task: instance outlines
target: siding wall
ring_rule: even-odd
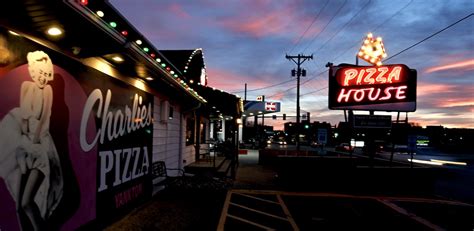
[[[155,97],[154,102],[154,120],[155,118],[153,136],[153,162],[160,161],[165,161],[167,168],[176,168],[181,169],[185,166],[195,161],[195,152],[194,145],[185,145],[186,120],[186,116],[192,116],[192,114],[182,116],[181,108],[177,105],[168,105],[173,107],[173,119],[169,119],[165,118],[164,123],[161,117],[161,111],[165,104],[163,100],[158,97]],[[173,176],[177,174],[177,171],[168,171],[168,175]]]
[[[181,168],[180,159],[180,147],[179,145],[183,143],[180,141],[180,121],[181,115],[180,108],[176,105],[169,105],[173,107],[173,119],[164,118],[165,123],[161,117],[161,111],[163,106],[165,106],[163,101],[159,98],[155,96],[154,115],[155,123],[154,121],[153,142],[153,162],[160,161],[165,161],[167,168]],[[175,171],[169,171],[168,174],[172,176],[178,173]]]

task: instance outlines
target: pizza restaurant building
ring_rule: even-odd
[[[7,1],[0,10],[0,230],[30,230],[47,228],[51,230],[74,230],[98,220],[103,221],[125,214],[151,198],[153,191],[151,168],[152,162],[165,161],[168,168],[182,168],[198,160],[201,143],[188,141],[200,139],[207,140],[211,137],[211,121],[226,118],[225,114],[215,114],[215,108],[226,108],[226,102],[216,101],[211,105],[206,97],[220,97],[218,92],[209,95],[202,89],[208,89],[204,63],[187,55],[184,68],[172,62],[156,48],[106,1]],[[238,105],[226,113],[233,115],[233,126],[240,114]],[[239,98],[226,93],[236,105],[240,102]],[[186,71],[192,66],[200,66],[199,71]]]

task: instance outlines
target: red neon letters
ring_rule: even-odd
[[[370,101],[385,101],[390,99],[394,96],[397,100],[402,100],[406,98],[406,92],[407,86],[403,85],[404,86],[393,87],[391,86],[384,89],[382,94],[382,89],[373,87],[369,88],[355,89],[351,89],[347,90],[343,88],[339,93],[337,100],[338,103],[345,102],[353,102],[351,101],[359,102],[364,101],[362,100],[367,99]]]
[[[344,67],[337,71],[336,79],[340,88],[337,93],[336,101],[339,103],[354,103],[385,102],[402,101],[407,98],[407,89],[406,78],[407,72],[403,65],[386,65],[388,66],[372,67]]]
[[[401,82],[403,76],[401,76],[402,66],[383,66],[381,67],[355,68],[344,69],[340,75],[338,75],[338,81],[341,86],[347,86],[366,85],[379,84],[394,83]]]

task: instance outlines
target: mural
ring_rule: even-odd
[[[10,34],[0,26],[0,109],[0,205],[0,230],[72,230],[98,219],[102,220],[112,218],[129,210],[151,197],[152,186],[149,168],[151,164],[153,96],[147,93],[85,66],[78,62],[20,36]]]

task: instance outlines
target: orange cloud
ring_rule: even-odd
[[[282,100],[285,95],[285,92],[279,92],[275,94],[270,97],[269,98],[273,100]]]
[[[253,76],[241,75],[227,70],[215,68],[207,68],[207,74],[209,82],[209,86],[224,90],[231,92],[240,91],[244,91],[245,83],[247,83],[251,86],[248,87],[251,89],[268,86],[268,82],[258,79],[257,81]]]
[[[281,15],[285,15],[285,12],[275,11],[268,14],[264,14],[247,18],[244,21],[240,20],[233,20],[223,21],[222,24],[232,30],[239,33],[245,33],[259,38],[265,36],[278,34],[283,32],[287,23],[287,19]]]
[[[417,95],[425,101],[433,103],[433,106],[441,108],[458,107],[474,106],[474,99],[473,97],[474,87],[470,85],[457,85],[420,83],[417,88]]]
[[[453,99],[449,99],[445,101],[447,102],[442,102],[440,105],[440,107],[452,107],[469,106],[473,106],[474,108],[474,100],[470,99],[465,100]]]
[[[474,128],[474,124],[472,119],[466,118],[466,116],[457,116],[451,117],[438,112],[436,116],[428,117],[424,114],[422,115],[418,113],[417,114],[419,115],[415,116],[411,116],[409,120],[411,122],[417,123],[418,124],[423,127],[430,126],[436,126],[441,125],[445,127],[452,128]]]
[[[299,4],[280,3],[276,8],[270,8],[272,7],[266,0],[257,4],[253,4],[253,11],[241,11],[239,14],[221,21],[220,20],[219,24],[237,33],[241,33],[258,38],[275,35],[285,35],[285,36],[297,34],[302,34],[307,27],[311,23],[313,16],[302,16],[298,14],[298,10],[295,6]],[[314,23],[305,35],[305,37],[311,36],[321,29]]]
[[[440,71],[448,70],[452,69],[469,70],[474,70],[474,59],[469,59],[471,60],[466,60],[453,63],[436,66],[429,68],[426,71],[425,69],[425,73],[430,73]]]
[[[423,83],[419,83],[417,87],[417,95],[420,96],[428,95],[433,94],[438,94],[442,92],[453,92],[454,86],[443,84],[437,84]]]
[[[423,127],[430,126],[437,126],[441,125],[448,128],[474,128],[474,123],[451,123],[443,121],[433,120],[422,120],[418,119],[414,121],[416,123]]]
[[[182,18],[190,18],[191,16],[186,12],[184,10],[181,5],[175,3],[170,5],[168,10],[174,14]]]

